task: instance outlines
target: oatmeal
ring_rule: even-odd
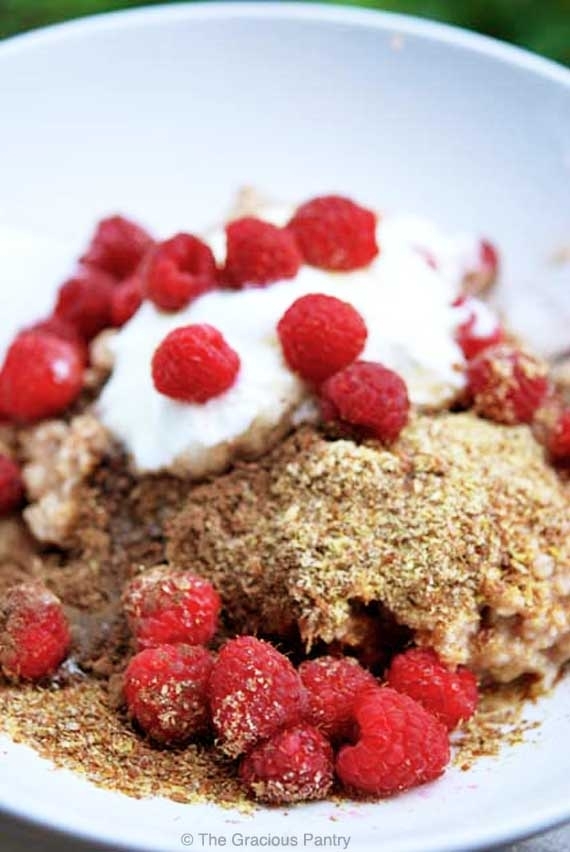
[[[261,466],[245,467],[195,490],[168,530],[167,554],[172,564],[191,564],[212,579],[227,601],[231,601],[237,629],[281,634],[296,625],[306,643],[350,641],[363,606],[378,604],[414,631],[416,641],[436,649],[448,662],[467,664],[481,675],[501,682],[532,673],[552,680],[567,653],[570,630],[570,491],[547,465],[527,426],[503,427],[463,413],[417,418],[390,449],[327,440],[308,430],[290,439]]]
[[[262,206],[251,194],[226,227],[205,238],[183,233],[159,242],[121,215],[101,221],[76,271],[60,288],[53,314],[15,337],[0,371],[0,409],[7,422],[0,435],[0,611],[1,727],[19,741],[31,742],[42,754],[132,795],[162,794],[181,801],[290,803],[339,795],[378,799],[438,778],[451,760],[451,731],[463,741],[462,757],[481,748],[486,711],[476,710],[481,690],[548,690],[570,657],[570,491],[564,466],[570,457],[570,419],[562,379],[513,339],[483,298],[499,270],[498,252],[487,240],[446,233],[414,217],[379,215],[341,196],[322,196],[294,208]],[[37,734],[37,720],[43,712],[48,724]]]

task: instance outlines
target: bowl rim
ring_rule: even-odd
[[[491,849],[501,850],[505,844],[522,842],[545,833],[570,826],[570,809],[566,803],[564,811],[559,805],[543,807],[538,814],[526,813],[524,820],[519,821],[515,830],[506,820],[498,830],[491,825],[481,824],[477,835],[474,839],[470,828],[457,830],[447,836],[442,846],[442,837],[436,837],[432,842],[424,836],[422,840],[422,852],[487,852]],[[77,841],[88,846],[85,852],[159,852],[159,846],[115,838],[107,828],[103,836],[85,828],[75,828],[61,820],[43,818],[5,806],[0,801],[0,820],[7,816],[11,825],[21,832],[40,830],[49,832],[49,840],[69,842]],[[366,838],[360,836],[353,848],[359,852],[376,852],[378,839],[374,834]],[[379,802],[381,807],[386,802]]]
[[[0,58],[80,36],[86,31],[93,32],[117,31],[162,20],[169,21],[232,19],[246,18],[261,20],[294,20],[322,23],[333,22],[382,31],[397,29],[398,34],[416,36],[454,46],[517,66],[570,88],[570,69],[554,60],[539,55],[529,50],[471,30],[426,18],[363,7],[332,5],[326,2],[293,2],[289,0],[268,0],[262,3],[246,0],[196,0],[192,3],[178,2],[92,14],[38,28],[0,40]]]
[[[46,47],[54,47],[63,42],[97,33],[114,32],[166,22],[237,20],[305,21],[310,23],[344,25],[386,33],[419,37],[425,40],[447,45],[521,69],[561,86],[570,93],[570,69],[554,61],[537,55],[525,49],[473,31],[427,19],[391,12],[348,6],[334,6],[323,3],[280,2],[276,0],[265,2],[214,0],[201,0],[191,3],[171,3],[83,16],[76,19],[39,28],[0,40],[0,60]],[[562,825],[570,819],[570,806],[561,802],[555,802],[539,811],[525,814],[514,828],[505,821],[498,829],[482,824],[476,838],[464,831],[457,831],[446,839],[447,850],[471,852],[488,846],[525,838]],[[121,839],[113,840],[108,832],[103,837],[86,828],[73,827],[55,815],[51,818],[36,816],[15,805],[0,802],[0,816],[7,816],[15,827],[47,829],[53,836],[93,844],[101,849],[134,850],[141,852],[155,848],[138,844],[132,845]],[[423,848],[428,852],[441,852],[429,846],[429,840]]]

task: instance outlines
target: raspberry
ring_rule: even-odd
[[[155,387],[160,393],[177,400],[192,403],[203,403],[226,392],[235,382],[240,366],[239,356],[228,344],[218,330],[207,324],[197,324],[179,328],[169,333],[156,350],[152,362],[152,374]]]
[[[201,646],[180,645],[165,645],[141,651],[131,659],[125,671],[123,688],[129,714],[150,738],[164,745],[176,745],[207,731],[209,724],[209,713],[207,697],[208,685],[213,663],[212,655]]]
[[[14,461],[4,454],[0,454],[0,516],[6,515],[19,508],[24,498],[24,486],[20,469]]]
[[[111,322],[113,327],[120,328],[133,317],[140,307],[143,301],[142,288],[140,277],[135,273],[130,277],[119,283],[114,289],[111,298]]]
[[[95,267],[111,275],[118,280],[124,279],[133,273],[148,250],[153,244],[153,240],[147,232],[137,224],[119,215],[115,215],[104,219],[99,222],[90,244],[86,252],[79,261],[85,265]]]
[[[274,282],[295,277],[302,262],[302,258],[293,236],[289,231],[253,217],[245,217],[229,223],[226,228],[227,244],[227,252],[225,266],[221,276],[225,284],[235,288],[246,286],[265,286]]]
[[[311,265],[332,271],[349,271],[367,266],[379,252],[376,240],[376,217],[374,213],[343,197],[331,195],[316,198],[299,207],[287,226],[296,237],[297,243],[306,262]]]
[[[371,437],[386,442],[394,441],[407,423],[409,411],[409,402],[406,385],[397,374],[378,363],[362,361],[356,361],[327,380],[320,389],[320,400],[322,416],[325,421],[336,421],[367,437]]]
[[[139,648],[147,648],[167,644],[185,643],[191,645],[198,645],[208,643],[216,631],[220,605],[219,595],[209,581],[185,571],[176,571],[166,566],[160,566],[140,574],[126,586],[123,597],[124,609],[131,629],[136,639]]]
[[[394,657],[387,675],[387,682],[390,687],[409,696],[421,704],[450,730],[454,728],[463,720],[469,719],[475,711],[478,701],[478,692],[476,678],[467,668],[459,666],[456,671],[452,671],[443,664],[433,650],[414,648]]]
[[[67,321],[55,315],[52,315],[47,318],[34,324],[24,330],[50,334],[75,345],[84,364],[87,365],[89,361],[89,350],[87,345],[75,327]]]
[[[267,741],[253,749],[242,761],[239,772],[239,777],[258,800],[273,804],[283,804],[325,798],[331,788],[333,779],[333,756],[330,744],[318,730],[310,725],[302,724],[277,732]]]
[[[22,332],[14,341],[8,351],[0,375],[0,409],[12,420],[28,422],[60,414],[76,399],[82,389],[83,379],[83,363],[80,351],[76,345],[49,334],[37,332]]]
[[[71,642],[70,631],[59,599],[54,595],[40,582],[27,582],[11,588],[7,593],[0,607],[0,667],[9,679],[39,680],[53,673],[68,654]]]
[[[106,273],[95,268],[84,267],[78,271],[76,275],[64,283],[59,290],[55,310],[56,316],[66,321],[75,328],[80,336],[88,342],[92,339],[101,331],[111,325],[111,299],[115,282],[113,278]]]
[[[279,321],[277,329],[286,362],[293,371],[298,373],[304,380],[318,384],[333,375],[356,359],[363,349],[367,336],[366,326],[361,316],[351,305],[336,298],[321,294],[309,294],[298,299],[290,306]]]
[[[350,739],[353,729],[353,705],[358,692],[362,689],[377,685],[377,681],[370,672],[360,666],[355,659],[348,657],[337,658],[327,656],[302,663],[299,668],[299,675],[307,693],[307,720],[332,740],[339,741]]]
[[[485,350],[468,363],[467,371],[468,389],[472,395],[475,411],[481,415],[497,422],[513,425],[513,424],[530,422],[548,390],[547,367],[542,362],[525,352],[507,344],[500,344]]]
[[[501,326],[487,306],[478,300],[462,298],[455,303],[465,306],[469,313],[468,318],[457,327],[456,340],[466,359],[470,360],[489,347],[496,345],[504,341],[504,332]]]
[[[178,311],[185,307],[193,300],[216,286],[217,273],[215,260],[211,249],[200,239],[190,234],[180,233],[157,245],[151,252],[147,262],[143,279],[143,292],[158,308],[167,311]]]
[[[497,248],[489,241],[484,239],[479,242],[476,260],[472,268],[466,272],[462,285],[462,289],[465,294],[472,295],[476,295],[487,291],[493,284],[498,276],[500,264],[499,254]]]
[[[214,726],[220,740],[222,749],[230,756],[235,757],[248,750],[260,740],[268,738],[282,728],[299,723],[302,719],[303,691],[301,680],[289,660],[268,643],[251,636],[241,636],[227,642],[214,665],[210,685],[210,703]]]
[[[345,745],[340,749],[336,764],[336,772],[343,785],[354,793],[378,797],[386,797],[432,780],[441,775],[450,758],[448,733],[444,725],[409,696],[401,694],[388,687],[383,687],[361,693],[355,704],[355,717],[360,729],[360,738],[355,745]]]

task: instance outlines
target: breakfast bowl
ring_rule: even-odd
[[[412,212],[455,232],[489,236],[501,252],[500,282],[491,299],[510,327],[545,358],[556,359],[569,348],[570,301],[565,284],[570,274],[570,73],[559,66],[489,39],[444,26],[396,15],[307,4],[206,4],[166,6],[87,19],[14,38],[0,45],[0,109],[5,117],[0,172],[0,255],[2,266],[0,350],[3,356],[15,332],[50,311],[55,292],[97,221],[118,209],[163,239],[177,232],[206,233],[227,217],[231,196],[245,184],[286,206],[332,191],[386,212]],[[1,806],[7,833],[16,820],[75,850],[88,843],[139,850],[257,846],[358,849],[385,847],[392,852],[445,852],[483,848],[539,832],[570,819],[569,680],[563,676],[546,694],[525,703],[521,717],[493,754],[482,754],[468,768],[454,765],[440,780],[376,803],[333,800],[286,807],[256,806],[248,811],[206,802],[184,803],[158,796],[146,786],[140,799],[113,790],[110,775],[101,774],[102,787],[37,755],[32,749],[3,735],[0,747]]]

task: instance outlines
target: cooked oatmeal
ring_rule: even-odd
[[[246,467],[195,490],[168,530],[167,555],[174,564],[189,565],[212,579],[226,599],[239,629],[281,634],[296,623],[305,642],[344,642],[351,646],[362,605],[379,604],[412,630],[416,641],[433,647],[449,662],[467,664],[487,679],[506,682],[528,672],[551,681],[570,652],[570,491],[549,465],[527,426],[504,427],[464,413],[416,418],[390,450],[343,441],[326,441],[310,430],[295,435],[261,465]]]

